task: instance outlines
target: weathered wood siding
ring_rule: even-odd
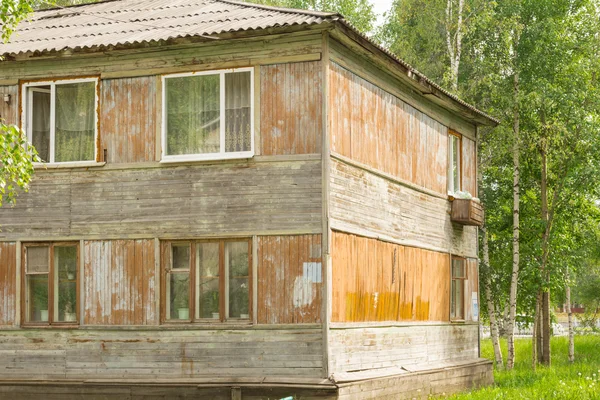
[[[0,86],[0,106],[0,119],[3,119],[5,124],[17,124],[19,119],[18,116],[19,103],[18,86],[16,85],[12,85],[8,86]],[[4,101],[3,96],[7,94],[10,95],[10,103],[8,104]]]
[[[158,113],[156,83],[159,78],[155,75],[137,78],[110,79],[101,81],[100,111],[101,157],[106,149],[106,163],[126,163],[150,161],[155,160],[156,146],[156,120]]]
[[[0,326],[10,326],[15,325],[17,292],[16,287],[17,283],[16,279],[17,275],[16,260],[16,244],[13,242],[0,242]]]
[[[322,138],[322,70],[320,62],[307,62],[269,65],[260,67],[261,74],[260,79],[261,84],[260,105],[261,116],[260,123],[260,154],[267,155],[306,154],[321,152]]]
[[[403,246],[339,232],[333,232],[332,243],[332,283],[333,289],[332,322],[386,321],[449,321],[449,307],[450,267],[448,254]]]
[[[251,234],[271,231],[316,233],[321,231],[321,163],[317,161],[300,162],[252,162],[174,167],[163,167],[123,170],[114,169],[37,171],[28,193],[21,194],[15,207],[0,209],[1,226],[0,239],[49,238],[99,239],[147,237],[165,237],[176,238],[209,235]]]
[[[116,240],[112,241],[84,241],[84,325],[150,325],[159,323],[156,313],[156,288],[158,284],[155,275],[155,251],[154,240]]]
[[[322,49],[322,35],[320,31],[307,31],[295,33],[263,36],[227,41],[215,40],[202,43],[187,44],[172,47],[158,46],[144,49],[105,51],[100,54],[72,54],[66,63],[64,58],[50,58],[19,61],[3,62],[0,79],[44,79],[65,76],[93,75],[98,74],[108,78],[117,75],[144,76],[162,73],[181,72],[239,67],[271,63],[275,60],[289,59],[294,60],[311,55],[317,59]]]
[[[298,236],[263,236],[258,239],[258,322],[269,324],[294,323],[321,323],[321,302],[323,281],[321,263],[321,235],[300,235]]]
[[[38,379],[43,380],[66,379],[167,379],[208,377],[219,378],[234,376],[302,376],[319,377],[323,376],[322,361],[322,330],[318,328],[283,329],[223,329],[201,330],[195,329],[134,331],[130,330],[35,330],[0,332],[0,376],[4,379]]]
[[[485,359],[480,359],[472,362],[459,363],[428,371],[409,373],[380,378],[375,380],[366,380],[338,385],[339,389],[337,400],[360,400],[383,399],[406,400],[438,398],[446,398],[453,393],[462,392],[479,388],[485,386],[491,386],[494,382],[492,361]]]
[[[331,144],[331,150],[368,166],[396,177],[442,194],[447,193],[447,173],[448,131],[446,127],[398,98],[347,70],[335,63],[331,63],[329,77],[329,105]]]
[[[479,274],[478,265],[478,259],[472,258],[468,258],[465,265],[467,278],[465,281],[464,299],[465,311],[465,321],[479,322],[480,306],[478,272]],[[476,315],[473,303],[473,298],[475,298],[477,303],[477,313]]]
[[[461,164],[462,170],[462,190],[467,191],[475,197],[478,195],[477,184],[477,153],[475,141],[463,136],[462,139],[462,160]]]
[[[453,224],[450,220],[450,202],[444,198],[419,192],[395,181],[337,160],[332,160],[330,181],[331,191],[330,195],[332,226],[339,230],[362,233],[389,238],[404,244],[470,257],[477,257],[476,227]]]
[[[330,330],[329,344],[332,366],[332,373],[358,371],[376,369],[385,375],[385,369],[396,369],[405,368],[411,371],[420,367],[435,368],[439,364],[478,359],[478,325],[447,325],[420,325],[344,328],[334,328]]]

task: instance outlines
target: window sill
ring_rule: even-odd
[[[58,169],[79,168],[88,168],[101,167],[105,165],[105,162],[87,161],[78,161],[74,162],[70,162],[50,163],[34,163],[34,169]]]
[[[254,152],[251,151],[247,152],[225,153],[203,154],[200,155],[196,154],[192,155],[170,156],[163,156],[160,162],[161,164],[184,163],[191,162],[214,161],[226,160],[239,159],[249,159],[254,157]]]

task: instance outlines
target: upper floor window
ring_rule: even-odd
[[[54,243],[46,244],[37,243],[24,245],[24,289],[25,293],[23,308],[24,320],[26,324],[45,325],[60,325],[77,324],[78,318],[78,304],[77,297],[78,279],[77,269],[79,257],[78,243]]]
[[[448,139],[449,137],[448,148],[448,193],[452,194],[461,190],[460,184],[461,182],[461,137],[453,132],[449,132]]]
[[[203,160],[252,157],[254,151],[253,136],[254,129],[253,100],[253,68],[248,68],[171,75],[163,77],[162,161]]]
[[[63,80],[48,82],[35,82],[23,84],[24,112],[24,128],[30,142],[34,145],[42,161],[52,163],[88,161],[94,161],[96,153],[97,119],[98,100],[96,90],[98,79]]]
[[[250,316],[250,265],[251,243],[248,239],[236,240],[186,241],[168,242],[165,249],[164,284],[164,320],[169,322],[202,320],[223,321],[235,319],[248,320]]]

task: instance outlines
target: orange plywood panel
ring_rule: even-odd
[[[449,290],[450,282],[448,254],[394,244],[373,239],[334,231],[332,239],[332,265],[333,269],[332,284],[332,322],[387,321],[449,321]]]

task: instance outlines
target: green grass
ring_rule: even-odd
[[[511,371],[499,370],[494,370],[495,385],[468,393],[452,396],[447,398],[456,400],[531,399],[588,399],[592,400],[600,399],[600,336],[575,336],[575,361],[572,365],[568,361],[568,337],[554,337],[551,341],[552,366],[548,368],[539,365],[536,372],[532,372],[531,361],[531,355],[532,343],[531,338],[525,339],[517,339],[515,343],[516,351],[515,369]],[[494,360],[493,349],[490,340],[482,340],[482,356]],[[506,343],[504,340],[501,344],[505,361],[506,359]]]

